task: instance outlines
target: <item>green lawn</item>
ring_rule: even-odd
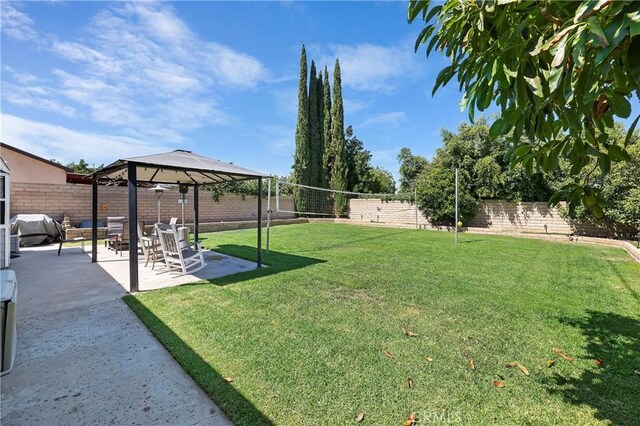
[[[462,233],[458,246],[450,233],[324,224],[303,224],[272,228],[270,254],[263,257],[269,268],[217,279],[203,285],[188,285],[126,297],[130,306],[187,371],[236,424],[353,424],[359,412],[365,412],[364,425],[400,425],[413,410],[421,424],[445,420],[470,424],[638,424],[640,413],[640,267],[621,249]],[[255,230],[207,234],[204,246],[251,260],[255,255]],[[516,360],[529,370],[530,376],[504,366]],[[575,359],[570,362],[553,353],[554,346]],[[417,337],[404,336],[402,328],[417,333]],[[502,389],[492,385],[494,379],[506,384]],[[408,388],[407,377],[413,378],[413,388]],[[547,360],[555,360],[555,366],[547,367]]]

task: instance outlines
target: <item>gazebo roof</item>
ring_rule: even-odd
[[[269,175],[240,167],[224,162],[213,159],[184,150],[174,150],[174,151],[152,155],[135,157],[118,160],[96,172],[94,176],[99,179],[104,179],[118,181],[126,180],[128,175],[127,170],[129,163],[136,163],[137,181],[143,183],[186,184],[211,184],[242,180],[256,179],[262,177],[268,177]]]

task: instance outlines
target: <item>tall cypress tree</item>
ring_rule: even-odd
[[[307,90],[307,60],[305,47],[303,43],[301,51],[298,102],[298,111],[295,140],[296,145],[295,150],[293,167],[295,183],[306,185],[310,184],[309,173],[310,152],[309,137],[309,110]],[[306,195],[306,191],[302,191],[296,190],[294,193],[295,211],[308,211],[308,204]]]
[[[333,161],[331,137],[331,112],[332,108],[331,101],[331,92],[327,67],[325,65],[324,74],[323,97],[323,140],[324,144],[323,151],[323,167],[322,169],[320,186],[328,189],[331,178],[331,172],[333,165]]]
[[[318,175],[316,179],[317,186],[321,188],[327,188],[324,184],[325,176],[323,165],[324,163],[324,90],[324,82],[322,78],[322,71],[320,71],[316,80],[316,101],[318,112],[318,139],[319,143],[318,148],[318,156],[317,160],[318,164]]]
[[[347,164],[344,135],[344,118],[343,103],[341,87],[341,77],[339,61],[337,58],[334,71],[332,116],[331,129],[331,136],[332,146],[335,157],[333,164],[331,178],[331,188],[338,191],[345,191],[347,183]],[[334,210],[337,217],[347,213],[347,200],[345,194],[336,193],[334,199]]]
[[[309,106],[309,142],[310,146],[309,167],[309,185],[317,187],[322,155],[322,127],[319,107],[318,102],[318,94],[317,87],[318,83],[315,64],[312,59],[310,73],[309,96],[308,100]]]

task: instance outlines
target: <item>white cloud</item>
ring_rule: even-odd
[[[351,99],[349,99],[345,98],[343,101],[343,105],[345,113],[349,113],[350,114],[355,113],[367,108],[371,105],[371,102],[362,102]]]
[[[2,114],[2,124],[1,137],[3,142],[48,159],[53,158],[64,163],[76,161],[81,157],[91,164],[107,163],[117,159],[172,150],[170,146],[164,146],[156,141],[151,142],[129,137],[76,131],[64,127],[36,121],[28,120],[8,114]]]
[[[6,1],[2,1],[0,4],[0,25],[2,30],[6,35],[16,39],[25,41],[38,39],[38,35],[34,28],[34,21],[24,13],[18,10]]]
[[[407,120],[407,117],[405,113],[401,111],[397,112],[382,113],[375,115],[367,119],[358,126],[362,128],[373,126],[396,126]]]
[[[54,78],[45,85],[39,85],[47,90],[40,97],[41,108],[70,116],[72,111],[79,117],[87,117],[95,122],[113,127],[116,131],[135,137],[161,137],[165,140],[184,141],[184,134],[208,124],[223,125],[232,122],[234,118],[222,110],[216,96],[219,88],[250,89],[271,79],[270,72],[258,59],[220,44],[204,40],[190,30],[168,3],[154,2],[134,2],[130,3],[110,3],[93,17],[79,39],[65,40],[55,36],[36,33],[34,23],[27,15],[8,6],[11,26],[4,28],[4,2],[3,7],[3,32],[11,37],[35,41],[41,49],[49,51],[58,57],[70,62],[69,66],[63,64],[51,71]],[[3,97],[14,104],[37,107],[34,96],[6,96],[3,91]]]
[[[12,104],[57,113],[67,117],[74,117],[76,114],[76,109],[56,101],[51,98],[49,89],[41,86],[15,85],[4,81],[2,90],[4,99]]]
[[[396,45],[390,46],[382,46],[368,43],[349,45],[329,45],[329,52],[324,52],[319,63],[329,65],[333,68],[336,58],[339,58],[343,86],[362,91],[385,92],[392,92],[400,80],[405,81],[413,78],[421,73],[424,68],[424,60],[420,60],[414,52],[410,43],[405,41]]]

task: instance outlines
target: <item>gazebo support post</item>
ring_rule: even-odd
[[[257,218],[257,267],[260,268],[262,264],[262,202],[262,177],[258,177],[258,195]]]
[[[98,206],[98,183],[96,175],[94,173],[92,183],[92,246],[92,263],[97,263],[97,241],[98,237],[97,228],[97,220],[98,212],[97,214]]]
[[[127,167],[128,199],[129,220],[128,224],[129,228],[129,268],[130,282],[129,289],[130,293],[137,292],[138,290],[138,257],[137,242],[138,238],[137,233],[137,167],[136,163],[128,162]]]
[[[194,184],[193,202],[194,204],[194,243],[199,243],[199,197],[198,188],[199,190],[198,184]]]

